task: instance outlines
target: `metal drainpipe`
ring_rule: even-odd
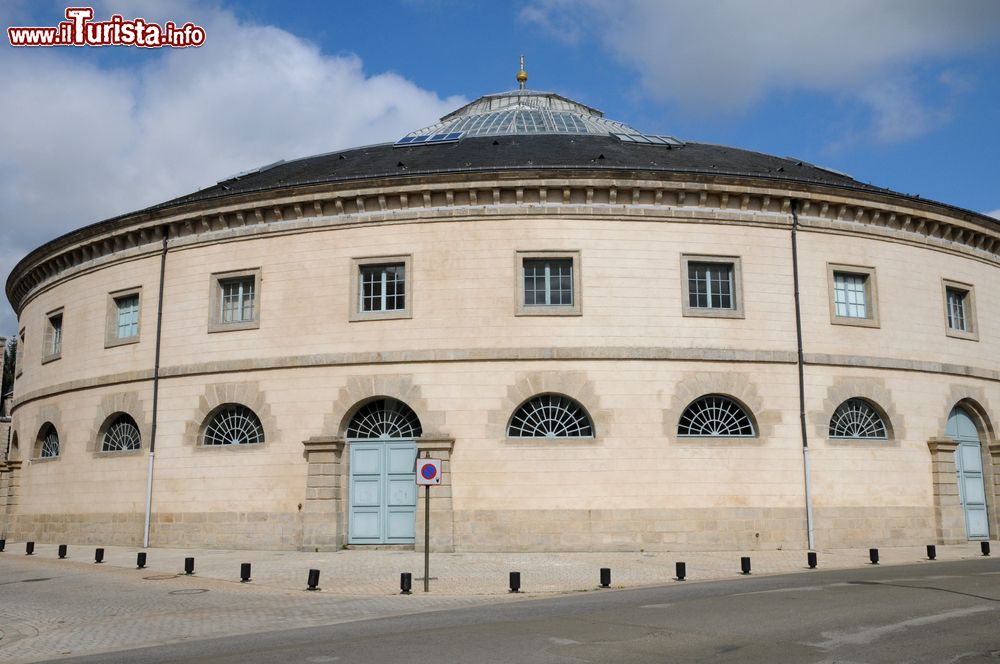
[[[159,378],[161,347],[161,337],[165,271],[167,251],[168,233],[168,226],[163,226],[161,230],[162,234],[162,249],[160,259],[160,266],[155,343],[155,353],[153,379],[152,414],[148,460],[147,487],[143,539],[143,548],[148,548],[149,541],[155,448],[157,429]]]
[[[802,444],[807,534],[807,544],[809,549],[815,549],[814,523],[812,507],[809,452],[805,404],[803,340],[801,318],[797,248],[798,208],[798,201],[794,198],[791,202],[792,223],[791,238],[794,297],[797,343],[797,359],[799,402],[799,414]]]

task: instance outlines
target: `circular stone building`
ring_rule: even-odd
[[[0,472],[0,525],[8,539],[134,545],[328,549],[379,545],[422,546],[422,507],[413,478],[416,455],[443,459],[443,483],[431,489],[431,546],[450,551],[723,550],[940,543],[996,538],[1000,492],[1000,299],[1000,226],[987,216],[868,185],[802,161],[640,132],[560,95],[521,90],[486,96],[397,141],[268,165],[163,204],[81,228],[32,251],[12,271],[5,290],[21,321],[11,439]]]

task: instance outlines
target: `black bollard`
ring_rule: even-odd
[[[869,553],[870,563],[875,565],[879,564],[879,552],[877,548],[870,548]]]
[[[240,574],[241,583],[246,583],[251,581],[251,563],[241,563]]]
[[[6,545],[5,539],[0,539],[0,552],[3,552],[5,549],[5,543]]]
[[[184,563],[184,573],[187,575],[194,575],[194,564],[195,560],[194,557],[186,557]]]
[[[741,571],[743,575],[751,575],[751,557],[741,557]]]
[[[677,581],[684,581],[686,576],[686,562],[676,562],[675,567],[675,577]]]
[[[510,572],[509,577],[509,592],[514,593],[520,592],[521,583],[521,579],[520,572]]]
[[[102,548],[95,548],[95,564],[99,564],[103,563],[105,550]]]
[[[137,569],[142,569],[146,568],[147,556],[146,552],[139,552],[137,555],[137,562],[136,560]]]
[[[936,545],[927,545],[926,548],[927,554],[927,558],[932,561],[936,559]]]
[[[400,573],[400,586],[401,594],[407,595],[412,594],[412,573]]]
[[[58,559],[65,559],[67,555],[67,545],[63,544],[58,546]]]
[[[990,556],[990,543],[987,541],[982,541],[980,544],[981,548],[981,552],[983,556]]]
[[[33,555],[34,551],[35,543],[32,541],[28,541],[30,542],[26,542],[26,555]]]
[[[600,568],[600,587],[605,588],[609,588],[611,584],[611,568]]]
[[[815,569],[817,566],[817,556],[816,552],[811,551],[807,553],[807,564],[810,569]]]
[[[308,573],[307,588],[310,591],[314,591],[319,590],[318,586],[320,575],[320,570],[316,569],[310,569]]]

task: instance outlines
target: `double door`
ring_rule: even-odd
[[[416,444],[412,441],[393,440],[389,441],[359,440],[349,442],[349,466],[350,472],[348,542],[352,544],[411,544],[415,542],[416,487],[415,476]]]

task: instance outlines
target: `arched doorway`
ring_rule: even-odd
[[[345,434],[349,447],[349,495],[348,544],[413,544],[415,540],[416,488],[415,482],[416,438],[421,435],[421,425],[415,413],[405,404],[392,398],[379,398],[362,405],[352,417]]]
[[[989,524],[985,491],[981,444],[978,430],[972,417],[964,408],[957,406],[952,409],[948,419],[946,434],[958,443],[955,453],[955,462],[959,495],[965,518],[966,534],[969,539],[989,539]]]

